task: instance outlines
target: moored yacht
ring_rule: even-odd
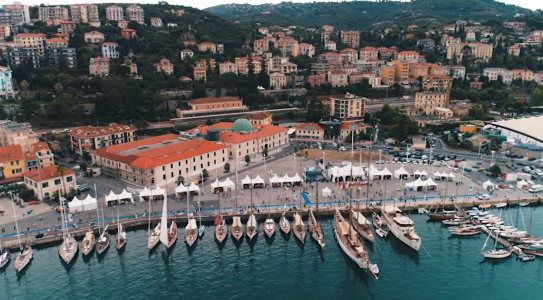
[[[421,243],[421,239],[418,235],[415,230],[413,221],[409,217],[402,214],[401,210],[394,206],[387,205],[382,208],[382,216],[388,227],[390,232],[406,245],[417,251],[420,249]]]

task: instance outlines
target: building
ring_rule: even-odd
[[[0,146],[0,180],[8,178],[20,178],[25,170],[25,158],[22,149],[21,145],[14,144],[16,145]]]
[[[117,124],[111,124],[107,126],[83,126],[72,128],[69,134],[71,147],[74,152],[80,155],[84,155],[85,152],[89,153],[94,150],[113,145],[131,142],[136,140],[136,128],[127,125]]]
[[[90,31],[92,32],[88,32],[84,33],[84,41],[87,43],[98,44],[104,42],[105,38],[103,33],[96,31]]]
[[[182,176],[187,180],[198,177],[203,169],[210,171],[223,168],[228,158],[227,146],[220,143],[198,139],[180,140],[176,134],[166,134],[145,139],[106,147],[92,151],[92,163],[101,167],[102,174],[135,186],[163,186],[167,184],[176,185],[177,177]]]
[[[72,21],[64,21],[60,23],[61,30],[60,31],[60,32],[69,36],[73,35],[76,27],[76,23]]]
[[[205,52],[209,51],[214,54],[215,52],[216,54],[216,46],[214,43],[208,42],[203,42],[197,45],[198,49],[201,52]]]
[[[58,37],[53,37],[55,38],[46,39],[45,41],[45,45],[46,49],[53,48],[64,47],[68,47],[68,42],[66,39]]]
[[[5,66],[0,66],[0,98],[9,99],[11,99],[15,97],[18,92],[15,88],[12,76],[12,72],[10,68]]]
[[[450,44],[447,48],[447,59],[461,61],[465,52],[468,51],[476,61],[486,62],[492,57],[493,51],[493,44],[475,43],[457,43],[455,44]]]
[[[75,68],[77,63],[76,54],[76,49],[63,46],[60,46],[55,48],[53,47],[47,48],[45,54],[45,59],[48,66],[59,66],[59,63],[62,63],[69,68]],[[62,61],[60,60],[62,57]]]
[[[101,48],[102,52],[102,56],[105,58],[119,58],[119,52],[117,51],[118,45],[117,43],[113,42],[103,42]]]
[[[128,39],[136,38],[137,37],[137,33],[136,30],[129,28],[123,28],[121,31],[121,38]]]
[[[392,86],[395,82],[395,65],[390,63],[386,63],[388,64],[382,65],[380,67],[380,74],[381,82],[385,85]]]
[[[418,52],[414,51],[401,51],[397,53],[397,60],[403,62],[418,62],[420,59],[420,55]]]
[[[237,68],[237,64],[233,63],[229,61],[225,61],[227,62],[219,63],[219,74],[233,73],[237,75],[238,71]]]
[[[152,17],[150,21],[151,21],[151,26],[156,27],[163,27],[163,22],[161,18],[156,17]]]
[[[127,7],[126,10],[127,19],[130,21],[135,21],[143,25],[144,23],[144,10],[138,5],[133,4]]]
[[[443,74],[456,79],[464,79],[465,77],[466,68],[464,66],[460,65],[445,65],[447,66],[443,66]]]
[[[287,84],[287,77],[283,74],[278,72],[274,72],[274,73],[269,74],[270,86],[271,89],[279,90],[284,88]]]
[[[39,20],[44,21],[56,19],[60,19],[64,21],[68,21],[69,19],[69,13],[68,9],[63,7],[57,6],[40,6],[38,10],[38,12]]]
[[[164,58],[162,58],[159,62],[154,64],[156,72],[163,72],[169,75],[173,74],[174,70],[174,66],[168,59]]]
[[[100,57],[96,57],[94,58],[90,58],[89,67],[89,74],[92,76],[108,76],[109,74],[109,59],[107,58]]]
[[[505,120],[494,122],[484,122],[485,124],[483,130],[487,131],[492,129],[501,131],[499,134],[509,140],[514,140],[519,144],[534,144],[537,146],[543,146],[543,132],[540,128],[543,121],[543,116],[534,116],[529,118],[524,118]],[[535,157],[539,159],[541,156],[541,151]]]
[[[36,133],[32,129],[29,123],[19,123],[9,120],[0,121],[0,146],[19,145],[23,151],[32,151],[32,145],[38,142],[38,138]]]
[[[296,138],[323,140],[324,138],[324,129],[317,123],[302,123],[296,127]]]
[[[419,110],[419,114],[434,115],[442,112],[437,110],[437,108],[444,108],[448,109],[449,103],[447,98],[447,94],[445,92],[431,91],[425,91],[416,93],[415,102],[415,107]]]
[[[129,68],[130,75],[135,76],[138,74],[138,69],[137,64],[131,61],[131,59],[125,59],[124,63],[122,64],[121,65],[121,66],[125,66]]]
[[[316,74],[310,75],[307,77],[307,81],[311,86],[312,87],[317,87],[324,83],[326,83],[326,78],[325,74],[321,73],[322,74]]]
[[[336,51],[337,47],[336,42],[329,40],[325,42],[324,47],[326,50],[335,51]]]
[[[313,57],[315,54],[315,48],[313,45],[306,43],[299,43],[298,46],[299,47],[298,52],[299,55],[305,55],[309,57]]]
[[[261,113],[256,113],[250,116],[249,119],[249,120],[253,126],[256,125],[272,125],[272,116],[270,113],[264,112],[259,112]]]
[[[107,7],[106,8],[106,20],[109,21],[117,21],[124,20],[124,13],[123,8],[116,5],[111,5]]]
[[[9,36],[11,35],[11,29],[10,25],[1,25],[0,23],[0,39],[4,39]]]
[[[340,51],[340,55],[343,57],[342,60],[348,62],[348,63],[353,62],[358,60],[358,51],[354,49],[350,48],[347,48]]]
[[[121,20],[117,22],[117,27],[122,28],[120,29],[129,28],[127,27],[128,25],[128,21],[126,20]]]
[[[263,149],[271,149],[285,145],[288,145],[289,140],[288,133],[288,128],[277,126],[262,124],[258,124],[252,125],[251,122],[246,119],[238,119],[232,125],[230,130],[226,130],[218,132],[218,140],[220,141],[228,147],[228,154],[231,159],[235,159],[243,157],[247,155],[253,156],[261,154]],[[208,137],[210,132],[208,129]]]
[[[205,59],[201,59],[194,65],[193,70],[193,78],[198,81],[201,80],[206,81],[207,79],[207,63]]]
[[[343,31],[343,29],[340,33],[342,43],[348,45],[353,48],[359,48],[360,44],[360,32],[358,31]]]
[[[299,47],[298,45],[298,41],[293,38],[289,37],[285,37],[277,40],[274,43],[274,47],[280,50],[283,56],[298,56]]]
[[[424,77],[430,75],[430,74],[443,75],[443,66],[431,63],[413,63],[409,64],[409,75],[410,79],[416,80],[420,77]]]
[[[359,59],[362,60],[369,60],[378,59],[378,56],[379,52],[377,48],[368,46],[367,47],[361,48],[359,52]]]
[[[341,70],[330,70],[328,73],[328,83],[329,83],[334,87],[342,86],[346,86],[349,84],[348,79],[348,75],[345,71]]]
[[[348,93],[343,97],[330,97],[330,115],[342,121],[346,121],[363,122],[363,118],[365,113],[365,106],[366,98],[357,96],[353,94]]]
[[[25,47],[30,47],[37,48],[38,52],[39,52],[40,56],[44,56],[45,52],[45,45],[46,35],[42,33],[20,33],[13,36],[13,41],[18,45]]]
[[[8,65],[11,67],[18,66],[24,63],[31,63],[35,69],[41,67],[40,61],[42,57],[37,47],[27,47],[15,44],[11,44],[6,48],[8,56]]]
[[[360,123],[348,122],[344,122],[341,124],[340,131],[340,139],[341,139],[345,140],[351,133],[355,133],[355,138],[362,133],[365,134],[367,126],[364,125]]]
[[[280,67],[280,72],[283,74],[296,74],[297,72],[297,65],[291,62],[284,62],[286,63],[282,63]]]
[[[508,54],[511,55],[520,56],[521,51],[523,44],[518,43],[513,45],[509,47],[508,48]]]
[[[69,168],[65,168],[62,172],[54,165],[28,171],[23,174],[23,180],[27,188],[33,191],[39,200],[46,200],[54,198],[52,197],[64,196],[69,193],[76,191],[76,179],[75,172]]]
[[[25,161],[25,171],[30,171],[34,169],[47,167],[48,166],[54,165],[54,156],[46,142],[38,142],[33,144],[30,151],[24,151]]]
[[[381,47],[379,48],[378,49],[379,55],[379,59],[386,60],[394,60],[397,58],[397,54],[398,52],[396,49],[392,48]]]
[[[255,39],[253,43],[253,50],[255,53],[260,55],[261,54],[265,52],[269,51],[269,45],[270,41],[267,39]]]
[[[31,24],[29,5],[24,5],[20,2],[15,2],[12,4],[3,4],[0,8],[0,25],[20,26],[26,24]]]
[[[243,105],[242,100],[238,97],[209,97],[207,98],[199,98],[187,101],[191,110],[183,110],[177,109],[176,112],[178,118],[182,118],[199,117],[209,115],[240,113],[247,112],[249,107]]]
[[[248,74],[249,72],[249,67],[251,63],[253,70],[254,74],[259,74],[262,69],[262,65],[261,60],[263,59],[259,56],[254,56],[252,57],[237,57],[235,58],[235,62],[237,66],[238,74]]]
[[[75,4],[70,6],[71,20],[77,23],[88,23],[94,27],[100,27],[100,20],[97,6],[93,4]]]
[[[180,51],[180,56],[181,60],[190,59],[192,58],[194,54],[192,50],[186,49]]]

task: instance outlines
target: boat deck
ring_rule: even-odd
[[[503,246],[507,248],[511,248],[512,246],[513,245],[509,242],[498,236],[494,233],[489,230],[486,226],[480,226],[481,230],[492,238],[496,240],[497,238],[497,242]],[[514,250],[513,253],[517,254]]]

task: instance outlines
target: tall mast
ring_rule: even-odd
[[[370,139],[370,146],[368,147],[368,151],[367,170],[367,180],[366,199],[366,217],[367,219],[368,211],[368,202],[370,198],[369,196],[370,178],[369,170],[371,158],[371,136]],[[361,155],[362,157],[362,152]],[[360,167],[362,167],[361,165]]]
[[[348,210],[349,216],[349,238],[351,238],[351,234],[352,228],[351,223],[352,225],[352,192],[353,170],[352,166],[353,160],[353,154],[351,151],[351,157],[350,162],[351,166],[350,175],[351,184],[349,186],[349,206]]]
[[[300,190],[299,205],[299,209],[300,213],[302,209],[301,207],[302,193],[304,189],[304,184],[303,186],[304,180],[303,178],[302,178],[302,182]],[[302,174],[303,177],[303,175],[302,168],[303,160],[301,155],[300,157],[300,171]]]
[[[153,198],[152,192],[152,188],[151,191],[149,201],[149,207],[148,224],[148,235],[151,235],[151,221],[152,205],[151,203]]]
[[[237,214],[238,200],[238,189],[237,172],[237,157],[236,155],[235,166],[235,204],[234,202],[235,206],[233,209],[233,213],[236,214]],[[244,187],[242,186],[241,186],[242,188]]]
[[[189,211],[189,204],[190,192],[187,188],[187,224],[188,226],[190,222]]]
[[[316,211],[318,214],[318,197],[319,187],[318,183],[319,183],[317,180],[316,185]]]
[[[217,195],[218,195],[218,213],[220,216],[221,212],[221,208],[220,195],[220,180],[218,186],[219,187]]]
[[[251,174],[250,183],[250,192],[251,190],[250,197],[250,210],[252,214],[253,212],[253,189],[252,176]]]
[[[19,244],[21,244],[19,228],[18,226],[17,215],[15,211],[14,201],[10,201],[12,204],[13,210],[15,221],[17,233],[17,236]]]
[[[358,187],[357,190],[357,199],[358,197],[357,206],[357,218],[356,231],[358,234],[359,230],[360,223],[359,216],[363,215],[360,212],[360,203],[361,199],[360,197],[361,187]],[[365,223],[364,225],[366,225]]]

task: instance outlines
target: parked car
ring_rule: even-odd
[[[490,198],[491,197],[487,194],[481,194],[483,195],[479,195],[478,198],[480,200],[489,200]]]
[[[374,163],[379,164],[384,164],[384,160],[378,160]]]
[[[90,187],[88,185],[84,184],[80,185],[77,185],[76,188],[78,191],[82,192],[90,190]]]

